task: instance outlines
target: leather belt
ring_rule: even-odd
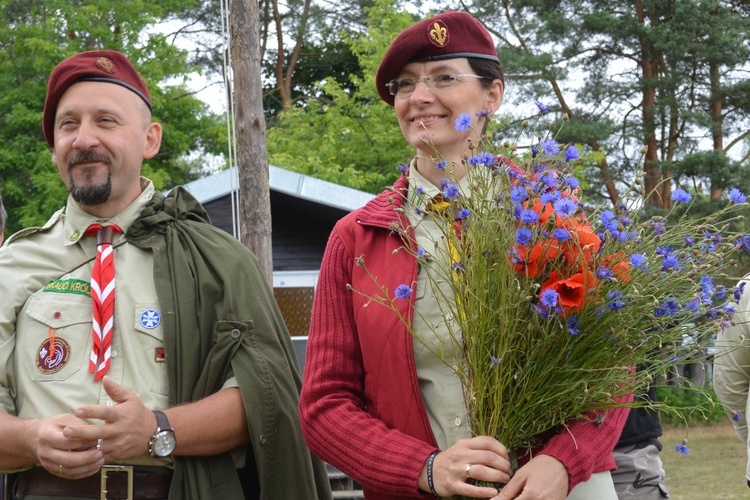
[[[136,469],[132,466],[104,465],[99,473],[86,478],[73,480],[59,477],[50,473],[44,469],[36,468],[19,473],[16,480],[16,492],[20,495],[65,496],[106,499],[164,499],[168,498],[173,473],[169,469],[156,467],[152,468],[140,467]]]

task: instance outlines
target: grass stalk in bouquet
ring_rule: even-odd
[[[445,165],[442,193],[448,208],[438,217],[441,241],[426,249],[417,248],[408,228],[400,228],[405,250],[423,263],[442,247],[447,254],[428,267],[429,281],[448,289],[440,301],[450,322],[450,344],[430,347],[460,378],[473,434],[494,436],[510,449],[537,451],[551,432],[563,432],[573,422],[583,419],[601,423],[608,410],[625,405],[647,405],[669,412],[669,405],[628,396],[644,392],[652,381],[684,360],[683,335],[690,335],[695,351],[729,322],[742,290],[727,290],[720,282],[740,252],[750,251],[749,238],[735,231],[746,203],[744,195],[733,189],[726,207],[710,215],[694,219],[672,212],[660,217],[643,216],[643,193],[631,192],[615,207],[588,207],[580,197],[579,183],[569,165],[579,157],[574,146],[558,144],[554,137],[538,138],[527,145],[505,142],[497,147],[489,135],[478,137],[461,165]],[[411,295],[415,284],[405,283],[372,299],[397,312],[395,303]],[[680,188],[674,190],[675,205],[689,205],[694,195]],[[455,171],[466,172],[462,191],[453,175]],[[461,117],[456,127],[468,127],[472,120]]]

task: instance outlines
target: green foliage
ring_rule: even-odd
[[[348,42],[362,69],[363,77],[349,75],[350,85],[346,87],[331,79],[320,82],[320,91],[329,98],[322,100],[309,100],[306,105],[283,111],[274,126],[268,129],[269,162],[295,171],[373,193],[379,192],[397,177],[397,165],[409,159],[412,153],[401,134],[392,108],[383,102],[377,94],[374,81],[377,68],[390,41],[401,31],[414,22],[407,13],[393,11],[389,1],[376,2],[369,12],[369,29],[366,35],[353,35]]]
[[[160,155],[144,166],[143,174],[153,177],[158,190],[193,179],[197,174],[196,166],[185,159],[188,152],[222,153],[222,119],[210,114],[206,105],[188,94],[181,83],[194,68],[188,66],[184,51],[168,43],[164,36],[148,31],[155,21],[169,14],[166,9],[191,4],[192,0],[176,0],[167,3],[148,0],[121,1],[117,0],[47,0],[43,1],[0,0],[0,85],[4,90],[0,96],[0,187],[9,216],[8,231],[12,232],[26,226],[40,225],[65,202],[67,191],[61,181],[41,132],[42,113],[49,74],[58,62],[79,51],[101,49],[118,49],[128,56],[148,83],[153,99],[155,120],[163,123],[165,134]]]
[[[662,425],[682,426],[686,425],[711,425],[726,422],[727,416],[712,387],[699,391],[687,386],[661,385],[657,387],[657,400],[663,403],[672,410],[665,412],[659,414]]]

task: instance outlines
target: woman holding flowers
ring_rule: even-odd
[[[393,106],[404,137],[416,150],[416,155],[393,186],[360,209],[342,219],[331,234],[322,265],[313,310],[300,408],[303,433],[312,451],[363,485],[367,499],[418,498],[424,495],[508,499],[616,498],[609,471],[615,467],[611,454],[627,414],[627,409],[614,409],[599,417],[571,422],[542,439],[542,446],[520,460],[522,467],[512,472],[512,453],[493,437],[472,435],[461,382],[442,351],[456,348],[449,338],[453,319],[443,305],[453,300],[448,280],[428,279],[429,269],[451,259],[451,244],[438,232],[435,220],[453,195],[468,191],[469,179],[463,175],[462,160],[470,151],[471,140],[500,106],[505,86],[493,39],[479,21],[463,12],[447,12],[418,23],[401,33],[392,43],[379,68],[376,81],[381,98]],[[387,309],[371,299],[382,293],[397,297],[398,311]],[[501,491],[485,484],[505,484]]]

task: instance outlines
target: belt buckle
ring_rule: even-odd
[[[107,491],[108,473],[125,473],[127,476],[127,500],[133,500],[133,466],[121,465],[103,465],[100,471],[101,483],[100,481],[101,500],[107,500]]]

